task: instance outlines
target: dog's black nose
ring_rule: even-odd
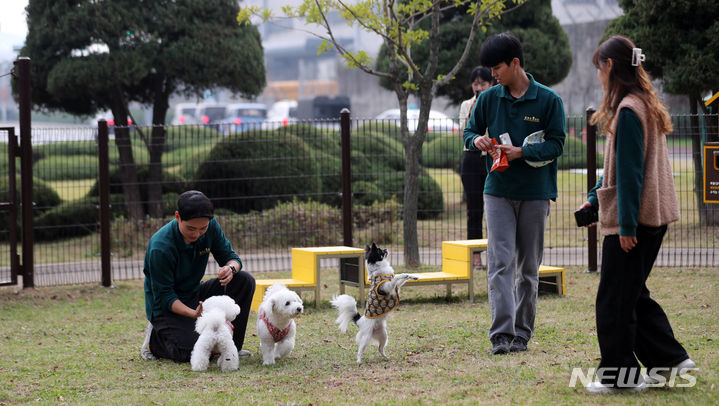
[[[303,309],[301,308],[303,307],[298,307],[297,310],[298,313],[301,313]]]

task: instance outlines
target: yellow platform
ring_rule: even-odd
[[[472,302],[474,298],[473,267],[473,259],[474,253],[485,251],[487,247],[487,239],[476,239],[470,240],[442,241],[442,272],[427,272],[411,273],[419,278],[418,280],[409,280],[406,285],[446,285],[447,296],[451,297],[451,288],[453,284],[467,284],[469,298]],[[341,281],[340,290],[344,294],[344,284],[359,286],[360,306],[365,297],[364,288],[370,284],[368,277],[365,272],[365,280],[358,284],[345,281]]]
[[[318,309],[320,298],[320,260],[328,258],[357,258],[361,272],[364,273],[364,249],[342,246],[327,246],[325,247],[314,247],[292,248],[292,277],[288,279],[272,279],[256,280],[256,286],[255,293],[253,297],[251,309],[257,311],[263,299],[266,288],[277,282],[283,283],[289,288],[295,290],[313,290],[315,295],[315,304]]]
[[[566,295],[566,282],[564,268],[552,266],[540,265],[539,272],[539,281],[540,289],[545,286],[548,286],[552,290],[556,290],[557,295]]]

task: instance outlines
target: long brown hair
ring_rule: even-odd
[[[602,102],[598,110],[592,117],[589,124],[598,124],[607,130],[607,135],[611,136],[608,125],[618,113],[617,108],[624,97],[631,93],[640,98],[646,105],[650,120],[655,123],[660,134],[666,134],[673,131],[671,120],[666,108],[659,99],[653,87],[649,76],[639,62],[637,66],[632,65],[633,48],[637,48],[632,41],[622,36],[613,36],[601,44],[594,52],[592,62],[597,69],[606,64],[608,59],[612,60],[613,64],[608,76],[607,85]]]

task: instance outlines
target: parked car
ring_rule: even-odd
[[[221,103],[207,102],[209,103],[201,103],[197,105],[197,109],[195,113],[195,117],[199,120],[199,124],[213,124],[217,127],[220,121],[227,116],[227,104]]]
[[[267,109],[266,105],[258,103],[239,103],[237,104],[231,104],[227,106],[227,116],[220,121],[221,129],[224,135],[236,132],[245,131],[251,129],[261,129],[267,117]]]
[[[298,105],[297,101],[285,99],[275,102],[268,111],[266,119],[263,125],[263,129],[274,129],[279,127],[288,125],[297,121],[297,109]]]
[[[428,131],[447,132],[457,132],[459,127],[458,123],[439,111],[431,110],[429,116],[428,127]],[[400,109],[391,109],[383,112],[376,116],[374,120],[380,120],[387,123],[391,123],[400,126]],[[418,125],[419,113],[419,109],[407,109],[408,130],[412,133],[416,131]]]
[[[196,103],[179,103],[174,106],[174,112],[173,117],[171,123],[172,125],[195,124],[200,123],[196,116],[198,104]]]

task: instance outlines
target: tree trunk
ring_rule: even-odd
[[[409,267],[418,268],[421,263],[419,253],[417,224],[418,213],[419,180],[420,168],[420,161],[423,144],[427,134],[429,114],[432,100],[432,84],[429,82],[420,87],[420,113],[415,134],[408,134],[403,140],[405,152],[405,177],[403,210],[404,226],[404,240],[405,264]]]
[[[694,185],[695,193],[699,214],[700,224],[710,226],[719,225],[719,209],[713,204],[708,204],[703,202],[704,185],[703,162],[704,154],[702,148],[702,141],[701,139],[702,133],[699,121],[697,106],[701,101],[700,97],[696,95],[690,95],[690,120],[692,144],[692,153],[694,168]]]
[[[131,142],[129,129],[127,126],[127,111],[121,104],[111,107],[115,122],[115,143],[117,147],[119,155],[119,163],[122,177],[123,187],[123,194],[128,214],[129,221],[138,221],[143,219],[144,215],[134,159],[131,147]]]
[[[162,185],[163,181],[162,166],[162,157],[166,143],[165,118],[169,106],[168,97],[164,92],[156,92],[157,97],[153,105],[153,110],[152,127],[149,150],[148,195],[148,210],[150,217],[159,218],[163,217],[162,202]]]

